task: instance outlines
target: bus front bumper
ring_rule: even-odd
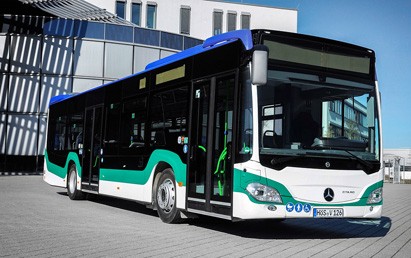
[[[302,202],[282,204],[271,203],[261,203],[253,202],[245,193],[234,192],[233,197],[233,217],[240,219],[271,219],[294,218],[366,218],[373,219],[380,218],[382,213],[382,205],[375,205],[357,206],[348,204],[346,205],[341,205],[341,204],[334,206],[327,205],[327,206],[311,204]]]

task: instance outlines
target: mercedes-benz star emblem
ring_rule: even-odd
[[[325,199],[325,200],[329,202],[333,200],[334,196],[334,191],[330,188],[326,188],[323,195]]]

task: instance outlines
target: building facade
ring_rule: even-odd
[[[155,26],[149,29],[143,22],[139,26],[133,23],[115,15],[110,10],[114,12],[117,2],[112,0],[91,1],[77,0],[40,0],[36,1],[16,0],[6,0],[8,7],[1,10],[0,15],[0,172],[23,171],[42,171],[45,144],[48,104],[51,97],[74,92],[81,92],[142,70],[151,62],[202,43],[202,39],[213,35],[213,14],[215,10],[222,10],[223,15],[221,23],[223,27],[218,33],[227,31],[226,19],[230,9],[237,13],[236,19],[240,19],[241,14],[246,14],[248,5],[234,4],[212,1],[131,1],[125,2],[125,14],[133,2],[142,4],[141,20],[146,19],[143,13],[147,13],[147,6],[155,4]],[[266,16],[267,23],[257,24],[257,15],[250,11],[250,28],[259,27],[292,31],[296,31],[296,11],[276,8],[258,7],[272,11],[278,9],[279,13],[288,13],[284,16]],[[180,13],[182,6],[191,7],[189,33],[180,33],[178,25],[181,19],[173,16],[175,12]],[[197,24],[201,11],[205,12],[205,6],[214,5],[207,19]],[[235,28],[238,29],[241,23],[237,23]],[[203,34],[197,31],[201,31],[203,25]]]
[[[411,148],[403,148],[401,149],[384,149],[384,165],[385,177],[386,181],[396,183],[411,183]]]
[[[89,2],[99,6],[141,27],[161,30],[185,35],[189,35],[196,38],[205,39],[211,36],[233,30],[242,29],[268,29],[295,32],[297,32],[297,10],[238,3],[210,0],[143,0],[89,0]]]

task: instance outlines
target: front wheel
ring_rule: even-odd
[[[68,175],[67,192],[68,195],[71,200],[76,200],[83,199],[83,193],[79,190],[77,188],[77,172],[75,164],[74,164],[70,167]]]
[[[166,223],[176,223],[181,221],[180,211],[176,208],[176,192],[175,181],[172,169],[165,169],[160,177],[159,181],[157,185],[156,194],[156,206],[158,214],[161,220]]]

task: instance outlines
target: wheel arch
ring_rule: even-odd
[[[78,156],[71,153],[70,153],[67,160],[66,171],[66,187],[68,186],[69,176],[70,169],[72,165],[74,165],[76,169],[77,182],[78,181],[80,180],[81,183],[81,177],[82,169],[80,165],[80,161]],[[79,185],[77,185],[77,189],[80,189]]]
[[[73,164],[74,166],[75,164],[76,168],[77,175],[78,177],[77,166],[75,162],[73,160],[69,160],[68,162],[67,169],[66,183],[66,187],[68,187],[69,181],[69,173],[72,166]]]

